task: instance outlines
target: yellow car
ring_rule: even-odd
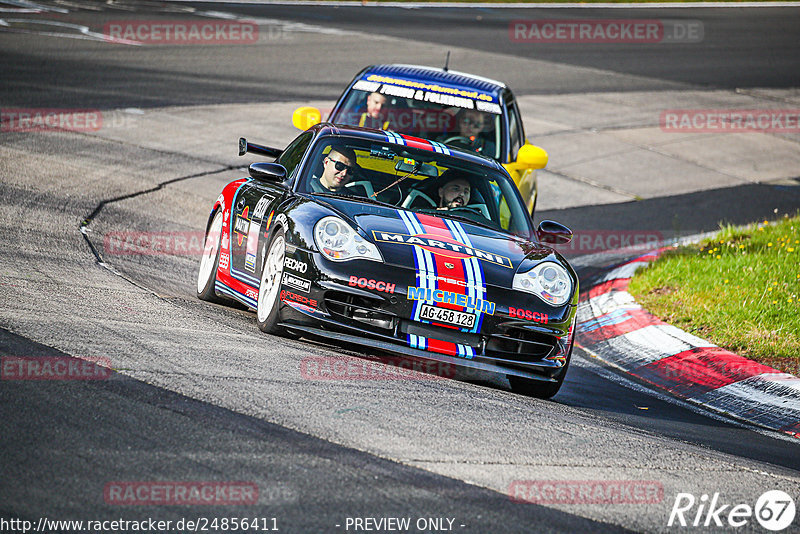
[[[536,169],[545,168],[549,155],[541,148],[530,144],[526,139],[518,106],[511,90],[502,82],[454,71],[421,66],[392,64],[369,66],[358,73],[338,100],[327,120],[331,123],[380,129],[428,139],[463,150],[467,150],[500,162],[514,180],[530,213],[534,213],[537,197]],[[312,107],[300,107],[293,113],[293,124],[303,131],[321,121],[321,111]]]

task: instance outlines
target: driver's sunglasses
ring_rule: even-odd
[[[468,126],[470,126],[478,128],[483,128],[483,122],[472,119],[466,117],[462,119],[462,123]]]
[[[345,171],[346,169],[348,175],[349,174],[353,174],[354,170],[352,166],[349,166],[339,161],[331,159],[333,158],[328,157],[329,161],[333,162],[336,170],[338,172]]]

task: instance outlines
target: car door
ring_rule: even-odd
[[[304,132],[290,144],[276,161],[287,169],[287,180],[283,183],[261,180],[251,179],[239,189],[233,202],[231,240],[231,276],[257,289],[259,285],[264,256],[277,210],[286,196],[290,194],[289,184],[293,182],[299,169],[299,165],[313,137],[313,132]]]

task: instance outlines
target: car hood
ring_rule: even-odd
[[[324,202],[347,218],[354,222],[381,251],[385,264],[393,267],[420,270],[419,263],[427,260],[434,260],[434,265],[429,265],[427,271],[435,270],[439,274],[446,275],[449,269],[460,270],[455,264],[463,264],[465,259],[480,269],[484,283],[511,287],[511,281],[517,271],[526,271],[541,261],[548,259],[558,262],[571,270],[566,264],[551,248],[510,234],[460,220],[448,219],[386,206],[342,199],[326,198]]]

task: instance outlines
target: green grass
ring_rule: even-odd
[[[800,214],[771,222],[766,221],[744,227],[723,227],[715,237],[697,245],[671,249],[646,268],[642,269],[632,278],[629,290],[641,305],[663,320],[738,354],[795,375],[800,375],[800,224]]]

